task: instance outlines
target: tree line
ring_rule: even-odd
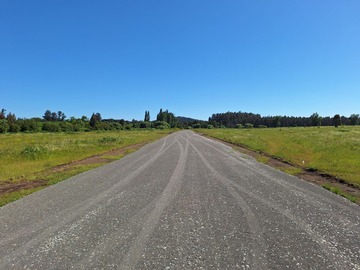
[[[153,129],[186,128],[253,128],[280,127],[333,126],[337,127],[343,125],[356,125],[360,124],[359,114],[353,114],[348,117],[337,114],[332,117],[322,117],[317,112],[308,117],[280,116],[262,116],[258,114],[243,112],[230,112],[213,114],[207,121],[203,121],[190,118],[181,117],[177,117],[171,112],[161,109],[156,116],[156,120],[150,121],[150,111],[145,111],[144,120],[140,121],[135,120],[129,121],[122,119],[118,120],[114,119],[103,119],[100,113],[93,113],[90,118],[83,116],[79,118],[72,117],[68,118],[62,111],[53,112],[47,109],[41,119],[38,117],[27,119],[17,118],[15,114],[2,109],[0,112],[0,133],[13,132],[73,132],[97,130],[110,130]]]
[[[208,123],[215,127],[239,128],[247,126],[251,127],[295,127],[299,126],[303,127],[310,126],[333,126],[337,127],[343,125],[359,125],[359,114],[353,114],[348,117],[337,114],[332,117],[321,117],[318,113],[314,113],[308,117],[280,116],[262,116],[258,114],[242,112],[227,112],[225,113],[220,113],[214,114],[209,118]]]
[[[138,120],[127,121],[123,119],[103,119],[100,113],[93,113],[90,118],[83,116],[80,118],[71,117],[67,118],[65,114],[61,111],[53,112],[47,109],[42,117],[36,117],[28,119],[22,118],[17,118],[16,115],[10,112],[7,114],[5,109],[0,110],[0,133],[13,132],[11,133],[24,132],[73,132],[97,130],[122,130],[141,129],[145,128],[150,129],[165,129],[178,127],[178,123],[176,118],[173,113],[169,112],[168,110],[164,111],[161,109],[155,121],[150,121],[150,111],[145,111],[144,121],[136,121]]]

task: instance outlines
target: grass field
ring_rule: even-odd
[[[347,126],[337,128],[333,127],[281,128],[255,129],[204,129],[198,131],[213,137],[268,154],[304,168],[316,170],[339,178],[360,188],[360,126]]]
[[[74,175],[99,166],[111,160],[120,159],[123,155],[135,150],[137,145],[142,143],[154,141],[170,133],[172,130],[135,130],[133,131],[109,131],[95,132],[65,133],[3,134],[0,135],[0,192],[3,187],[3,194],[0,194],[0,206],[15,200],[35,191],[42,188],[47,185],[53,184]],[[99,161],[83,164],[78,164],[59,169],[58,166],[87,158],[91,156],[103,154],[115,149],[124,149],[125,147],[126,151],[114,155],[108,154],[102,157]],[[9,184],[12,188],[19,184],[20,188],[4,192],[4,188],[8,189]],[[20,184],[25,183],[30,183],[30,187],[24,187]],[[41,187],[32,184],[41,181]]]
[[[0,167],[0,181],[21,178],[27,178],[34,173],[42,171],[48,168],[78,160],[94,155],[103,153],[110,150],[136,144],[147,141],[152,141],[160,138],[169,132],[165,131],[149,130],[143,131],[117,131],[77,133],[68,134],[64,133],[7,134],[0,135],[0,156],[1,160]]]

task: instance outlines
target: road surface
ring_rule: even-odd
[[[74,177],[0,208],[0,269],[201,269],[360,269],[360,212],[358,206],[326,190],[288,175],[257,162],[250,157],[237,152],[222,143],[202,137],[190,131],[180,131],[148,145],[120,160]]]

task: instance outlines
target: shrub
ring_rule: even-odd
[[[0,119],[0,133],[5,133],[9,131],[9,127],[10,127],[7,120],[6,119],[2,119],[1,121]]]
[[[235,127],[236,128],[240,129],[244,127],[242,124],[236,124]]]
[[[145,121],[144,122],[140,122],[140,123],[139,127],[142,128],[151,128],[151,122]]]
[[[23,132],[36,132],[40,130],[41,128],[34,120],[28,119],[26,119],[19,122],[20,126],[20,130]]]
[[[30,159],[37,159],[42,157],[48,154],[48,149],[42,146],[27,146],[22,150],[21,155],[23,156]]]
[[[154,127],[157,129],[169,129],[170,127],[170,126],[167,122],[163,121],[155,121],[154,123]]]
[[[259,125],[258,128],[267,128],[267,126],[265,125]]]
[[[207,125],[207,129],[213,129],[214,128],[213,125]]]
[[[199,128],[201,128],[201,124],[199,123],[195,124],[193,124],[192,127],[196,129]]]
[[[10,123],[9,126],[9,131],[12,132],[16,133],[20,131],[20,125],[19,125],[16,123]]]
[[[99,143],[102,144],[109,144],[117,142],[119,140],[115,137],[109,136],[108,137],[104,137],[98,140]]]
[[[253,128],[253,124],[249,123],[246,123],[245,125],[245,129],[246,128],[248,129]]]
[[[66,132],[73,132],[75,131],[74,126],[74,125],[69,122],[61,122],[60,125],[61,131]]]
[[[42,129],[43,131],[52,132],[61,132],[62,128],[60,127],[59,123],[55,122],[45,122],[44,124],[43,122]]]
[[[112,129],[115,130],[122,130],[123,128],[123,127],[120,123],[116,122],[113,122],[110,124]]]

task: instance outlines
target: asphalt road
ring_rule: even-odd
[[[360,210],[358,206],[326,190],[275,170],[233,150],[224,144],[202,137],[190,131],[181,131],[148,145],[120,160],[69,179],[0,208],[0,269],[201,269],[360,269]]]

